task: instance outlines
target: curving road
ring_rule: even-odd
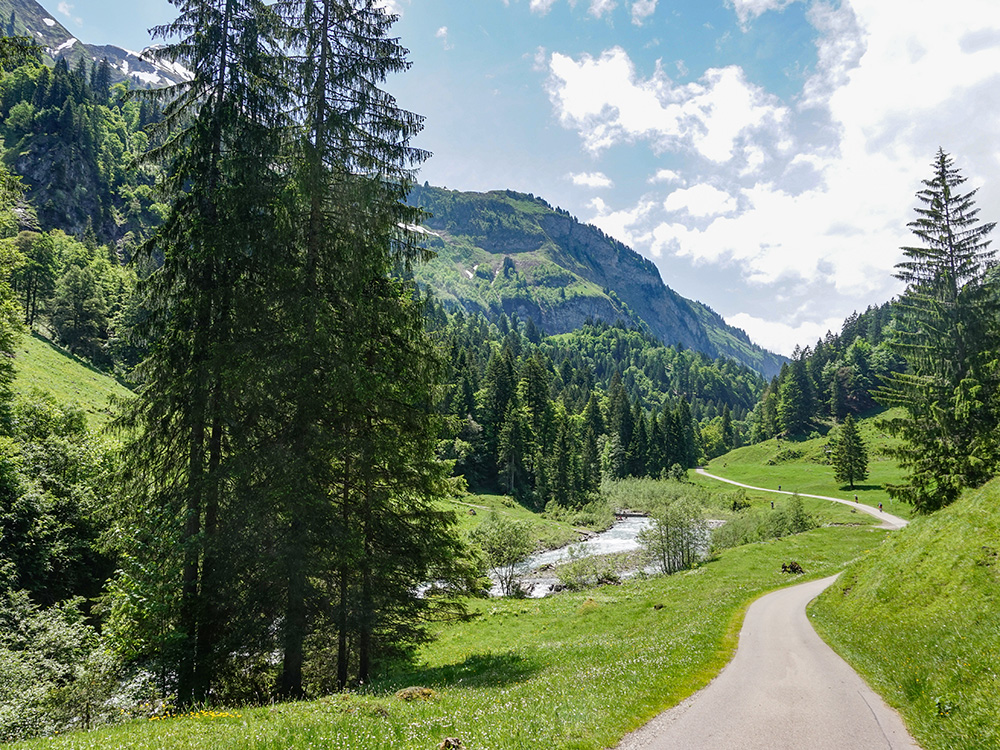
[[[897,714],[816,634],[806,615],[805,606],[837,578],[833,576],[772,592],[758,599],[748,608],[735,657],[707,687],[624,738],[616,750],[919,750]],[[834,498],[807,495],[844,503],[880,518],[889,529],[902,527],[908,522],[875,509]],[[698,470],[706,476],[753,489],[776,492],[715,477]]]
[[[894,530],[901,528],[909,523],[906,520],[867,505],[833,497],[764,488],[745,484],[711,474],[700,468],[695,471],[700,475],[719,481],[748,489],[776,494],[789,495],[797,494],[801,497],[807,497],[829,501],[846,505],[873,516],[882,520],[882,527]]]

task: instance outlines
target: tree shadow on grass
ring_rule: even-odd
[[[498,687],[527,680],[542,668],[537,664],[512,651],[500,653],[487,653],[471,654],[463,662],[413,671],[404,678],[415,684],[442,686],[459,684],[474,687]]]
[[[849,485],[845,484],[840,487],[840,491],[849,492],[854,492],[874,490],[881,490],[885,488],[882,485],[866,484],[856,484],[852,490]]]

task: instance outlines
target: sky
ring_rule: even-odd
[[[409,51],[410,69],[386,82],[402,106],[427,118],[415,144],[434,153],[418,174],[421,181],[458,190],[512,189],[537,195],[616,237],[657,264],[664,282],[686,297],[704,302],[762,346],[786,355],[839,328],[850,312],[885,302],[903,289],[892,275],[903,245],[914,244],[907,228],[939,147],[952,155],[977,197],[983,220],[1000,220],[1000,19],[995,0],[449,0],[382,0],[399,18],[393,31]],[[139,48],[148,43],[147,28],[173,16],[166,0],[67,0],[51,9],[83,41]]]

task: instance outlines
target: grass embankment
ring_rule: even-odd
[[[15,350],[16,354],[15,362],[16,378],[14,387],[17,392],[27,392],[34,389],[51,393],[60,404],[77,404],[86,412],[89,425],[94,428],[101,428],[111,419],[111,402],[113,398],[127,397],[132,393],[115,380],[80,360],[60,350],[44,339],[36,335],[23,335]]]
[[[1000,480],[995,480],[983,488],[965,493],[957,503],[894,534],[886,543],[856,563],[811,607],[810,614],[821,635],[892,705],[899,710],[912,734],[924,750],[981,750],[1000,747],[1000,513]]]
[[[891,499],[884,489],[885,483],[899,483],[904,475],[894,460],[886,456],[886,449],[896,441],[878,428],[878,419],[884,415],[875,415],[857,423],[869,453],[869,477],[859,483],[852,489],[835,481],[833,467],[829,462],[826,451],[830,441],[830,435],[799,440],[771,440],[737,449],[710,461],[705,467],[708,472],[736,481],[760,487],[828,496],[853,501],[855,494],[860,502],[876,508],[881,502],[886,511],[907,519],[913,515],[911,506]]]
[[[460,737],[466,748],[517,749],[533,747],[586,749],[612,746],[622,735],[706,684],[731,657],[745,606],[763,592],[804,579],[780,574],[780,563],[795,558],[812,578],[829,575],[883,540],[884,531],[860,528],[820,528],[801,535],[725,551],[717,559],[690,572],[535,600],[481,600],[470,603],[477,616],[472,622],[438,626],[435,641],[421,651],[419,670],[391,675],[359,693],[299,703],[153,721],[141,720],[99,731],[33,741],[23,746],[34,748],[390,748],[433,748],[447,736]],[[406,702],[393,697],[396,690],[415,684],[436,690],[435,699]]]
[[[528,524],[532,536],[538,549],[552,549],[579,541],[586,533],[604,528],[607,524],[590,524],[578,526],[570,521],[544,517],[523,506],[508,496],[492,494],[474,493],[463,498],[449,501],[445,506],[456,513],[459,531],[467,533],[484,521],[494,512],[510,519]],[[609,511],[607,511],[608,523],[614,520]]]

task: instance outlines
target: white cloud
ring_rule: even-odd
[[[449,42],[449,32],[447,26],[441,26],[437,31],[435,35],[436,38],[441,40],[445,50],[450,50],[455,47]]]
[[[647,181],[652,184],[659,183],[671,183],[676,182],[683,183],[684,181],[682,176],[674,170],[666,169],[660,169]]]
[[[73,11],[75,6],[63,0],[57,4],[57,10],[60,14],[69,19],[79,26],[83,24],[82,18],[73,15]]]
[[[959,5],[920,0],[901,7],[883,0],[811,0],[807,16],[818,32],[816,67],[792,110],[752,82],[736,67],[708,69],[693,84],[677,85],[660,69],[641,76],[625,51],[614,47],[598,57],[549,55],[549,95],[562,125],[578,132],[584,148],[595,154],[616,145],[633,143],[671,154],[670,169],[652,170],[650,194],[618,210],[594,203],[596,225],[654,258],[662,258],[665,278],[679,266],[726,269],[751,285],[740,297],[742,310],[727,317],[763,345],[788,354],[795,343],[811,344],[828,329],[838,330],[844,315],[890,298],[902,288],[891,274],[901,257],[899,247],[913,240],[906,225],[914,217],[915,196],[939,145],[952,154],[971,187],[982,187],[976,199],[984,221],[1000,220],[1000,144],[996,137],[996,112],[1000,111],[1000,24],[994,0],[964,0]],[[732,0],[731,5],[747,19],[788,4],[782,1]],[[737,303],[723,297],[705,300],[719,309]]]
[[[827,331],[840,332],[843,321],[843,317],[833,317],[820,321],[795,321],[791,323],[758,317],[743,312],[726,317],[726,323],[746,331],[752,340],[767,349],[788,356],[792,354],[796,343],[802,346],[812,346],[818,340],[824,338]]]
[[[593,172],[591,173],[572,173],[568,176],[574,185],[595,188],[609,188],[613,187],[613,181],[602,172]]]
[[[766,12],[776,10],[780,10],[798,0],[727,0],[727,5],[733,7],[736,13],[741,25],[745,28],[749,21],[754,19]]]
[[[675,190],[668,195],[663,205],[664,209],[669,212],[685,212],[694,217],[708,217],[729,214],[735,211],[737,207],[736,199],[728,193],[708,184],[699,184],[691,187]]]
[[[596,59],[586,54],[577,61],[559,53],[553,53],[550,59],[549,93],[562,124],[579,132],[588,151],[598,152],[618,143],[649,139],[659,149],[688,149],[713,162],[722,163],[730,161],[741,147],[740,141],[754,132],[767,131],[766,142],[779,140],[788,112],[778,99],[747,80],[741,68],[733,66],[708,69],[699,81],[680,86],[674,85],[659,66],[650,78],[641,79],[626,51],[614,46]]]
[[[548,13],[557,0],[531,0],[529,8],[530,7],[531,12],[538,13],[543,15]]]
[[[632,5],[631,10],[633,24],[640,26],[655,12],[657,4],[657,0],[635,0]]]
[[[589,14],[596,18],[600,18],[604,15],[614,10],[617,4],[617,0],[591,0],[589,10]]]

